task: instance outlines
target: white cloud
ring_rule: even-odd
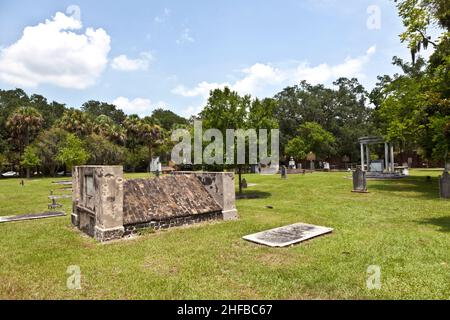
[[[114,58],[111,64],[112,68],[116,70],[125,71],[147,70],[149,66],[150,62],[153,58],[151,54],[149,53],[141,53],[141,58],[133,59],[128,58],[126,55],[120,55]]]
[[[363,67],[369,62],[371,57],[376,51],[376,46],[371,46],[364,55],[355,58],[347,57],[342,63],[335,65],[331,65],[324,63],[315,66],[311,66],[306,62],[298,62],[280,67],[276,67],[270,64],[257,63],[247,68],[240,70],[242,77],[233,82],[210,82],[202,81],[192,88],[188,88],[180,84],[172,90],[173,94],[192,98],[197,97],[201,100],[198,107],[189,107],[186,111],[186,115],[194,114],[198,113],[205,104],[211,90],[222,88],[226,86],[240,94],[251,94],[252,96],[261,97],[270,96],[287,86],[296,84],[303,80],[311,84],[329,84],[333,81],[341,77],[353,77],[364,78]]]
[[[137,97],[132,100],[128,98],[121,96],[117,98],[111,103],[122,109],[126,114],[136,114],[142,117],[145,116],[150,115],[153,110],[158,108],[162,108],[166,106],[166,105],[163,101],[159,101],[153,104],[149,99]]]
[[[365,55],[355,58],[347,57],[342,63],[332,66],[325,63],[315,66],[311,66],[306,62],[302,62],[282,68],[277,68],[270,64],[257,63],[247,68],[241,70],[243,77],[232,83],[227,82],[221,83],[203,81],[193,88],[187,88],[181,84],[172,90],[172,93],[186,97],[203,97],[205,100],[209,95],[210,90],[227,86],[241,94],[250,94],[256,96],[263,94],[269,94],[266,89],[270,89],[274,88],[278,90],[287,85],[292,85],[304,80],[311,84],[328,83],[342,77],[355,77],[364,78],[363,67],[370,61],[370,57],[376,52],[376,47],[373,46],[367,50]]]
[[[206,98],[209,96],[209,92],[217,88],[222,88],[226,86],[232,86],[228,83],[211,83],[204,81],[200,83],[199,83],[195,88],[189,89],[182,85],[177,86],[177,87],[172,90],[172,93],[186,97],[195,97],[200,96]]]
[[[1,50],[0,55],[0,80],[15,85],[33,87],[43,84],[50,84],[67,88],[83,89],[93,85],[104,70],[108,62],[108,54],[110,50],[110,38],[104,29],[87,28],[84,34],[77,34],[71,30],[82,30],[82,23],[72,16],[68,16],[58,11],[53,18],[35,26],[29,26],[24,29],[22,36],[17,42]]]
[[[310,83],[313,84],[325,83],[341,77],[352,77],[365,78],[365,74],[363,72],[363,66],[370,61],[370,57],[376,52],[376,47],[372,46],[367,51],[365,55],[355,58],[347,57],[343,63],[334,66],[330,66],[327,64],[321,64],[315,67],[311,67],[305,63],[300,64],[294,72],[294,79],[297,81],[305,80]]]
[[[190,43],[194,42],[196,40],[191,36],[190,31],[190,29],[188,28],[184,28],[179,39],[176,40],[176,42],[177,44]]]

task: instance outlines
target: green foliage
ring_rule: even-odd
[[[58,161],[64,164],[70,169],[74,166],[86,164],[90,156],[88,152],[84,149],[83,143],[76,135],[72,134],[68,134],[63,144],[56,157]]]
[[[169,110],[165,110],[161,108],[158,108],[152,112],[152,116],[151,117],[154,121],[155,123],[160,125],[164,130],[169,131],[173,129],[175,125],[187,125],[188,123],[187,119],[184,118],[180,116]]]
[[[126,153],[125,164],[126,169],[132,172],[134,172],[137,170],[145,170],[147,169],[150,162],[149,161],[148,150],[146,147],[142,146],[131,150],[130,151]]]
[[[93,124],[91,119],[88,114],[76,109],[71,109],[64,112],[63,116],[61,117],[57,123],[58,127],[68,132],[73,133],[79,137],[87,136],[92,132],[93,128]]]
[[[432,39],[428,34],[428,29],[433,25],[439,25],[442,29],[447,30],[439,37],[439,41],[449,37],[450,21],[450,0],[396,0],[399,14],[403,21],[406,30],[400,35],[401,42],[406,42],[411,52],[413,63],[414,63],[416,55],[423,49],[427,49],[430,44],[436,47],[438,46],[437,41]]]
[[[4,169],[7,163],[7,157],[3,154],[0,153],[0,172]]]
[[[34,108],[30,107],[19,107],[9,118],[6,124],[9,133],[11,138],[18,143],[19,150],[22,151],[31,141],[39,131],[43,123],[43,119],[41,114]]]
[[[57,159],[57,156],[63,144],[66,140],[68,133],[62,129],[55,127],[49,129],[40,133],[33,143],[33,145],[41,161],[42,166],[45,174],[49,174],[54,177],[57,169],[60,164]]]
[[[274,115],[278,122],[281,133],[280,142],[282,150],[286,150],[287,143],[295,137],[300,126],[306,122],[313,122],[317,123],[335,136],[337,142],[335,148],[338,156],[350,155],[352,159],[359,159],[356,143],[358,138],[374,131],[372,126],[371,109],[367,107],[368,94],[362,85],[355,79],[340,78],[334,83],[335,89],[326,88],[322,85],[310,85],[304,81],[298,85],[286,88],[275,96],[278,105],[275,109]]]
[[[87,114],[92,118],[96,118],[103,115],[111,119],[114,124],[120,125],[125,121],[126,117],[125,113],[114,105],[103,102],[96,101],[94,100],[90,100],[82,105],[81,110]]]
[[[301,137],[296,137],[291,140],[288,143],[285,150],[285,155],[289,157],[293,157],[298,160],[303,160],[306,156],[309,151],[309,149],[307,145]]]
[[[393,63],[402,69],[403,74],[397,74],[392,78],[388,76],[379,77],[380,81],[372,96],[377,103],[376,122],[385,134],[386,140],[395,141],[405,150],[418,150],[423,157],[429,159],[442,160],[447,157],[447,151],[450,145],[445,133],[450,113],[450,46],[449,35],[450,21],[449,0],[406,0],[398,2],[399,13],[405,26],[405,31],[401,36],[401,42],[407,42],[413,57],[412,64],[395,57]],[[431,25],[439,24],[442,32],[438,39],[432,42],[427,32]],[[435,50],[427,62],[417,54],[428,44],[432,44]]]
[[[329,132],[325,130],[322,126],[317,123],[313,122],[308,122],[302,125],[301,125],[298,131],[300,136],[303,140],[306,146],[306,150],[313,152],[316,155],[317,159],[325,159],[336,153],[335,146],[336,141],[333,135]]]
[[[22,157],[21,165],[25,167],[26,168],[34,168],[40,165],[41,161],[39,157],[35,148],[36,147],[31,146],[27,146]]]
[[[89,160],[89,164],[96,165],[116,165],[123,164],[125,160],[126,149],[113,143],[105,138],[96,134],[92,134],[86,138],[85,143],[87,151],[90,156]]]
[[[214,128],[220,130],[225,137],[226,129],[245,129],[246,125],[247,111],[250,107],[251,103],[251,99],[249,95],[241,97],[237,92],[230,90],[227,86],[223,90],[217,89],[211,91],[206,105],[200,114],[200,117],[203,122],[203,126],[205,129]]]

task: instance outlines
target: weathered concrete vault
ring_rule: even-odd
[[[235,197],[234,174],[222,172],[177,172],[170,176],[166,176],[150,179],[140,179],[124,180],[122,166],[80,166],[73,169],[73,201],[72,224],[87,234],[100,241],[105,241],[119,238],[142,228],[151,228],[155,229],[172,227],[218,219],[229,220],[238,218],[235,206]]]

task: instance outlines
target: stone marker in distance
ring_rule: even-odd
[[[440,197],[444,199],[446,199],[450,198],[450,174],[446,171],[444,171],[443,175],[439,177],[439,185]]]
[[[353,188],[352,192],[363,193],[368,193],[367,188],[366,172],[362,170],[360,169],[362,168],[358,168],[352,173],[353,179]]]
[[[297,223],[290,225],[281,227],[257,233],[249,235],[243,237],[243,239],[260,244],[272,247],[284,247],[288,246],[305,241],[312,238],[332,232],[334,230],[331,228],[301,223]]]
[[[43,213],[27,214],[12,216],[6,216],[0,217],[0,223],[9,222],[23,221],[30,220],[43,219],[48,218],[65,216],[66,214],[63,212],[45,212]]]

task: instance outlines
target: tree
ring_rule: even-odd
[[[200,114],[200,118],[203,122],[203,126],[204,130],[211,129],[217,129],[222,132],[223,137],[226,137],[226,130],[231,129],[235,130],[247,128],[247,110],[249,110],[251,103],[251,99],[249,95],[241,97],[237,92],[230,90],[227,86],[223,90],[217,89],[211,91],[206,106]],[[239,193],[242,192],[242,164],[234,164],[230,167],[238,167],[239,185]],[[225,156],[224,150],[221,150],[223,156]],[[223,163],[225,163],[224,159],[222,158]],[[236,152],[236,147],[234,149]]]
[[[27,179],[31,178],[30,170],[33,168],[37,168],[41,163],[41,161],[38,156],[36,150],[33,146],[27,146],[22,157],[21,165],[27,168]]]
[[[291,156],[295,158],[293,159],[299,160],[303,160],[306,156],[309,151],[307,145],[301,137],[296,137],[291,140],[287,144],[285,152],[286,156]]]
[[[65,111],[63,115],[59,120],[57,124],[58,127],[68,132],[76,134],[79,137],[87,136],[92,132],[93,126],[91,118],[85,113],[79,110],[75,109],[70,109]]]
[[[90,155],[89,164],[98,165],[114,165],[123,164],[125,160],[125,156],[126,152],[125,148],[117,145],[108,140],[102,136],[95,134],[91,134],[85,141],[87,151]]]
[[[85,164],[88,160],[90,156],[88,152],[84,149],[83,143],[76,135],[72,134],[68,134],[64,143],[62,147],[59,151],[56,157],[58,161],[66,165],[66,167],[70,169],[74,166],[81,165]]]
[[[43,122],[42,127],[46,129],[50,128],[58,119],[62,116],[66,109],[64,105],[56,102],[48,103],[47,99],[41,95],[35,94],[30,96],[29,102],[30,106],[36,109],[42,116],[44,121]]]
[[[125,119],[124,123],[124,127],[126,132],[126,147],[130,149],[133,152],[137,149],[140,144],[141,141],[140,128],[141,121],[138,115],[130,115]]]
[[[438,47],[438,40],[432,39],[432,37],[428,35],[428,30],[431,24],[436,24],[448,32],[439,39],[443,41],[448,35],[450,27],[450,0],[396,0],[399,14],[403,21],[406,30],[400,35],[401,42],[406,42],[411,52],[413,64],[415,62],[415,58],[422,48],[425,49],[430,45],[436,48]]]
[[[322,128],[318,123],[312,122],[306,122],[305,124],[301,125],[298,131],[301,138],[302,138],[306,145],[307,150],[315,153],[318,159],[325,159],[336,153],[335,146],[335,139],[333,135],[329,132]]]
[[[164,130],[168,131],[172,130],[175,125],[186,125],[188,124],[188,120],[180,116],[169,110],[165,110],[161,108],[160,108],[153,111],[152,114],[151,118],[153,119],[154,123],[159,124]]]
[[[397,2],[400,17],[402,18],[405,29],[400,38],[401,42],[406,42],[412,54],[412,64],[395,57],[392,62],[401,68],[403,73],[399,75],[379,77],[380,81],[372,95],[378,103],[376,116],[387,140],[398,142],[402,148],[415,149],[426,159],[447,160],[450,144],[446,138],[450,115],[450,41],[449,37],[450,21],[449,0],[403,0]],[[441,27],[441,34],[435,39],[431,39],[427,32],[431,25],[437,25]],[[426,48],[430,43],[435,50],[427,61],[419,55],[422,48]]]
[[[359,157],[358,151],[356,147],[357,139],[374,131],[372,123],[371,110],[368,106],[368,94],[362,85],[355,79],[340,78],[333,83],[336,88],[327,88],[322,85],[311,85],[303,81],[298,85],[286,88],[276,95],[277,106],[274,110],[274,116],[278,121],[281,134],[280,142],[281,150],[285,150],[289,141],[296,137],[298,127],[307,122],[315,122],[334,135],[337,141],[336,154],[340,156],[349,155],[353,158]]]
[[[2,172],[2,171],[7,164],[7,159],[6,155],[2,154],[0,154],[0,172]]]
[[[7,127],[9,132],[12,139],[18,142],[20,152],[23,151],[29,144],[41,128],[43,121],[41,114],[34,108],[30,107],[19,107],[10,117],[7,122]]]
[[[35,140],[33,144],[41,162],[42,171],[46,174],[50,174],[51,176],[55,176],[59,165],[60,164],[57,158],[59,151],[62,147],[63,143],[65,143],[68,134],[66,131],[56,127],[53,127],[48,130],[41,132]]]
[[[142,121],[139,125],[139,129],[142,139],[143,143],[147,146],[150,162],[153,158],[153,149],[163,143],[163,131],[161,127],[157,125],[149,123],[149,122]]]
[[[110,118],[114,123],[118,125],[122,124],[126,117],[125,113],[114,105],[103,102],[96,101],[94,100],[90,100],[82,105],[81,110],[88,114],[93,118],[97,118],[99,116],[104,115]]]
[[[25,149],[35,137],[40,129],[43,123],[43,119],[40,113],[35,109],[31,107],[20,107],[10,116],[6,124],[8,130],[11,138],[16,144],[18,149],[18,159],[22,155]],[[28,178],[30,175],[30,168],[26,167]]]

